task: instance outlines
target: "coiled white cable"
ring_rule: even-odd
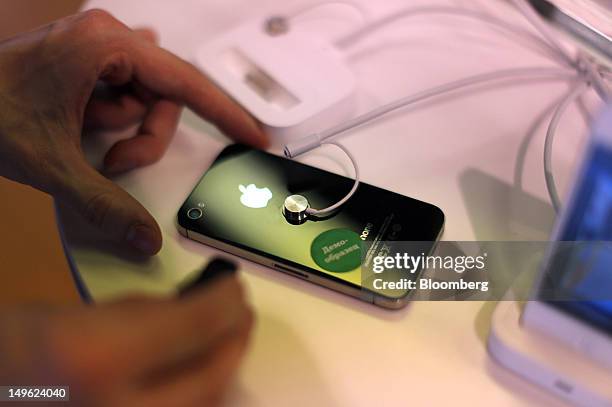
[[[351,152],[344,146],[338,142],[334,141],[326,141],[321,143],[323,145],[334,145],[340,149],[348,156],[352,163],[354,168],[355,175],[354,177],[355,181],[350,191],[346,196],[336,203],[326,208],[318,210],[313,208],[306,209],[306,213],[309,215],[313,215],[319,217],[323,217],[331,214],[343,205],[353,196],[356,191],[358,187],[360,182],[360,178],[359,167],[355,158]]]

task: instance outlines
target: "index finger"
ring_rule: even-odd
[[[259,127],[253,118],[217,87],[191,64],[169,52],[150,43],[136,39],[130,42],[132,49],[130,53],[134,77],[141,83],[156,93],[180,103],[185,104],[200,116],[214,123],[222,131],[235,140],[261,148],[265,148],[268,144],[268,137]]]

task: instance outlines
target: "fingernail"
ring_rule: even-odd
[[[142,225],[137,225],[131,226],[127,234],[127,242],[140,251],[146,254],[151,255],[155,254],[157,250],[157,240],[154,232],[150,227],[140,224]]]

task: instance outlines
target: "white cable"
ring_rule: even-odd
[[[321,143],[323,144],[333,145],[341,149],[348,156],[352,163],[354,168],[355,176],[355,181],[352,188],[346,196],[336,203],[330,206],[323,209],[318,210],[313,208],[308,208],[305,212],[309,215],[313,215],[318,217],[322,217],[330,214],[343,205],[353,196],[359,186],[360,180],[359,165],[358,167],[357,161],[351,152],[344,146],[338,142],[332,141],[329,141]]]
[[[544,154],[544,171],[547,188],[550,199],[556,212],[559,212],[561,205],[556,185],[552,168],[552,154],[554,138],[560,121],[567,108],[575,101],[592,85],[603,101],[606,102],[610,100],[611,96],[610,90],[597,66],[587,58],[584,54],[580,54],[575,62],[569,53],[555,37],[552,31],[534,10],[526,0],[511,0],[521,12],[549,43],[557,49],[562,56],[574,66],[585,82],[580,82],[572,88],[566,97],[559,105],[554,113],[548,128],[545,141]]]
[[[562,44],[557,39],[551,29],[543,20],[526,0],[511,0],[523,15],[534,27],[546,39],[550,45],[556,49],[561,57],[572,66],[576,66],[576,62]]]
[[[512,24],[488,14],[480,12],[462,8],[446,6],[423,6],[421,7],[414,7],[401,10],[366,25],[336,40],[335,45],[340,48],[345,48],[349,47],[361,39],[398,20],[422,14],[445,14],[458,17],[470,18],[483,21],[489,24],[496,25],[521,38],[527,40],[527,44],[535,43],[541,47],[540,51],[545,52],[548,56],[561,63],[566,63],[566,60],[560,55],[558,51],[551,46],[536,35],[518,26]]]
[[[342,37],[336,41],[336,47],[345,48],[362,38],[400,19],[420,14],[446,14],[477,19],[503,28],[519,37],[536,43],[542,47],[541,51],[558,62],[578,70],[580,74],[588,75],[593,86],[602,100],[607,101],[612,97],[610,88],[604,79],[605,75],[600,72],[598,67],[584,55],[574,58],[565,48],[561,42],[556,38],[554,33],[526,0],[511,0],[521,13],[544,38],[544,40],[530,32],[488,14],[466,9],[454,7],[436,6],[414,7],[401,10],[366,25],[357,30]]]
[[[545,41],[511,25],[487,15],[459,9],[472,17],[496,23],[515,33],[532,37],[558,60],[576,69],[578,74],[557,68],[517,68],[478,75],[442,85],[398,100],[380,107],[346,122],[326,130],[318,134],[313,134],[285,146],[284,153],[288,158],[292,158],[326,144],[332,144],[343,150],[351,160],[355,171],[355,181],[349,193],[334,205],[320,210],[310,208],[306,210],[307,215],[324,216],[338,209],[353,196],[359,185],[359,168],[356,160],[349,150],[339,143],[327,139],[375,120],[382,116],[411,104],[474,85],[516,77],[539,77],[553,79],[567,79],[576,78],[585,80],[575,85],[556,109],[548,129],[545,143],[544,160],[545,177],[549,194],[556,211],[561,207],[552,171],[552,147],[555,133],[561,118],[569,105],[582,95],[592,84],[604,101],[610,98],[609,87],[604,78],[609,72],[600,72],[601,68],[582,55],[574,60],[531,7],[525,0],[511,0],[547,41]],[[337,44],[344,47],[358,38],[410,13],[422,12],[443,9],[447,12],[457,14],[456,8],[451,12],[447,8],[417,8],[405,10],[366,26],[359,30],[340,39]]]
[[[474,85],[486,82],[496,81],[513,77],[530,76],[528,77],[538,76],[567,79],[576,75],[558,68],[516,68],[477,75],[456,81],[427,90],[418,93],[398,100],[382,106],[367,113],[320,133],[319,137],[322,141],[341,133],[369,122],[389,113],[409,105],[426,99]]]
[[[533,67],[503,70],[477,75],[435,87],[387,104],[317,134],[312,134],[304,138],[285,145],[284,154],[289,158],[294,158],[300,155],[320,146],[323,141],[342,133],[367,123],[396,110],[421,101],[478,84],[513,78],[528,77],[526,78],[538,77],[552,79],[570,79],[576,76],[573,72],[559,68]]]
[[[311,135],[285,146],[285,155],[290,158],[294,158],[304,153],[320,146],[323,141],[347,131],[372,121],[382,116],[411,104],[474,85],[516,77],[532,77],[536,76],[555,79],[570,79],[576,76],[573,72],[556,68],[534,67],[519,68],[497,71],[470,77],[435,87],[384,105],[341,124],[328,129],[320,133]]]
[[[360,182],[359,167],[357,161],[350,151],[338,142],[326,139],[370,121],[395,109],[432,97],[438,96],[470,85],[474,85],[493,80],[506,79],[513,76],[542,75],[559,79],[569,79],[576,76],[560,69],[542,68],[524,68],[519,69],[495,72],[488,74],[481,75],[440,86],[388,105],[359,117],[348,123],[328,130],[320,135],[314,134],[285,146],[284,153],[289,158],[294,158],[299,155],[326,144],[332,144],[343,150],[352,162],[355,173],[355,181],[352,188],[341,200],[327,208],[321,209],[308,208],[305,212],[309,215],[320,217],[328,215],[346,203],[355,193]],[[393,107],[403,100],[402,106]]]
[[[588,83],[581,81],[572,87],[565,98],[561,102],[556,109],[549,124],[545,141],[544,152],[544,171],[547,189],[552,204],[557,214],[561,208],[561,204],[552,168],[552,155],[554,138],[560,121],[568,107],[582,95],[589,87]]]
[[[559,55],[577,69],[578,73],[587,76],[589,81],[603,101],[608,102],[611,97],[611,92],[609,87],[603,78],[597,66],[583,54],[580,54],[575,60],[565,48],[561,42],[555,37],[554,33],[541,17],[537,14],[527,0],[511,0],[528,21],[533,25],[548,42],[552,46],[559,52]]]
[[[288,13],[285,17],[288,19],[294,19],[302,15],[322,7],[337,5],[349,7],[358,12],[365,22],[368,18],[369,14],[367,10],[359,4],[355,2],[349,1],[335,0],[330,1],[321,1],[313,3],[309,3],[301,8],[294,10]]]
[[[521,12],[528,20],[541,34],[560,54],[564,59],[568,61],[578,70],[579,74],[587,76],[590,83],[604,102],[608,102],[611,97],[611,92],[609,87],[603,78],[598,68],[586,55],[582,53],[574,60],[571,55],[557,39],[551,29],[539,15],[534,10],[527,0],[511,0]]]
[[[589,60],[587,56],[583,54],[581,54],[578,59],[578,65],[579,72],[583,73],[583,74],[593,87],[601,99],[605,102],[611,101],[612,93],[610,88],[605,80],[603,75],[595,64]]]

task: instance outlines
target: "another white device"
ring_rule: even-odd
[[[488,347],[491,356],[505,367],[575,404],[587,406],[612,406],[612,301],[612,104],[593,128],[593,136],[584,156],[582,165],[573,186],[569,203],[562,212],[535,287],[532,301],[528,301],[521,316],[518,304],[513,301],[501,301],[493,315]]]
[[[196,53],[196,65],[259,121],[276,142],[281,145],[319,130],[331,127],[349,118],[353,112],[356,81],[353,72],[345,65],[343,55],[326,39],[301,30],[287,27],[288,21],[281,17],[261,17],[234,28],[201,47]]]
[[[555,281],[565,279],[572,282],[570,286],[562,288],[568,292],[577,291],[576,295],[570,294],[571,297],[582,297],[586,301],[598,300],[602,308],[575,308],[570,301],[566,304],[547,301],[533,301],[529,302],[523,315],[523,322],[526,327],[539,330],[564,342],[609,367],[612,377],[612,253],[581,253],[559,260],[557,247],[565,241],[577,241],[598,240],[604,242],[612,241],[612,104],[593,128],[593,135],[583,159],[580,170],[575,181],[567,207],[562,213],[552,237],[552,243],[534,292],[534,298],[538,298],[543,289],[556,291],[557,287],[545,287],[545,278],[553,277]],[[571,271],[564,272],[563,268],[575,265],[571,258],[576,258],[579,254],[582,260],[581,268],[581,275],[568,278]],[[601,314],[596,321],[591,321],[591,314]]]
[[[490,333],[488,339],[488,350],[493,359],[506,368],[573,404],[588,407],[612,407],[612,393],[611,378],[612,372],[601,365],[592,361],[581,352],[537,330],[529,329],[520,323],[521,311],[516,301],[500,301],[497,306],[492,317]]]

